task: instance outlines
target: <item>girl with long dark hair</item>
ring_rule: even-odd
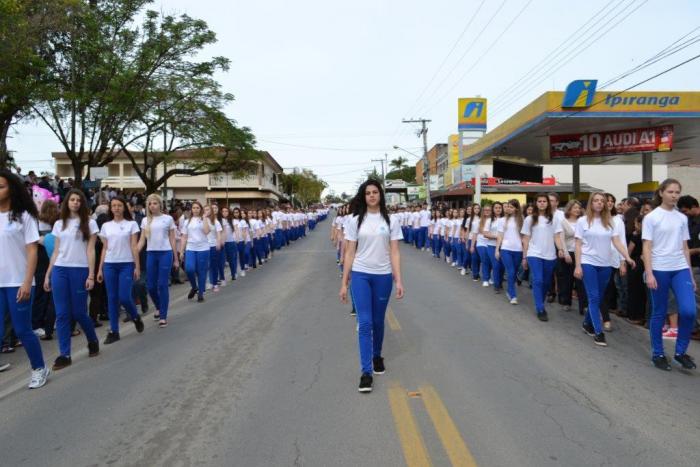
[[[523,257],[522,264],[524,269],[530,269],[533,295],[537,316],[540,321],[548,321],[548,315],[544,305],[548,290],[551,285],[557,256],[557,248],[560,255],[564,255],[559,234],[561,227],[555,222],[548,194],[541,193],[536,196],[536,201],[533,213],[524,220],[521,232],[523,239]]]
[[[498,230],[503,220],[503,204],[499,202],[494,202],[492,206],[491,222],[488,230],[484,230],[484,235],[487,239],[487,248],[488,258],[492,268],[492,280],[495,292],[501,294],[503,278],[503,267],[499,257],[498,259],[495,254],[498,241]]]
[[[59,370],[71,365],[71,328],[74,321],[81,325],[88,342],[89,357],[93,357],[99,354],[99,344],[92,319],[88,316],[88,294],[95,284],[94,262],[96,237],[99,230],[96,221],[90,218],[86,199],[82,191],[73,189],[67,193],[61,206],[60,218],[55,222],[52,232],[55,238],[54,248],[43,286],[47,292],[52,291],[55,310],[59,352],[52,369]]]
[[[143,233],[138,241],[139,252],[146,244],[146,261],[147,287],[156,309],[154,319],[159,320],[159,328],[167,327],[167,321],[169,302],[169,276],[172,267],[178,268],[175,239],[176,223],[170,215],[162,213],[162,198],[155,193],[148,196],[146,200],[147,216],[142,219],[141,226]]]
[[[469,205],[465,210],[461,223],[460,234],[461,241],[463,245],[463,254],[462,275],[467,275],[471,266],[471,254],[470,249],[471,245],[469,228],[470,230],[470,220],[472,212],[472,205]]]
[[[351,280],[352,296],[357,312],[361,370],[361,376],[358,391],[363,392],[371,392],[373,380],[372,373],[383,374],[385,369],[382,353],[385,314],[392,288],[392,279],[395,284],[397,300],[404,296],[404,289],[401,276],[399,242],[402,238],[399,222],[391,222],[386,207],[384,193],[380,183],[374,180],[367,180],[360,187],[355,198],[356,206],[356,214],[347,222],[345,234],[347,245],[344,263],[345,267],[339,295],[342,302],[347,304],[348,296],[348,284]]]
[[[9,313],[15,333],[22,343],[30,362],[32,370],[29,386],[30,390],[41,387],[47,382],[50,371],[45,365],[39,340],[32,330],[32,300],[34,285],[34,276],[37,260],[37,244],[39,237],[36,206],[19,177],[6,170],[0,170],[0,245],[0,257],[3,261],[3,266],[0,270],[0,336],[4,335],[5,316]],[[8,363],[0,366],[4,370],[8,368]]]
[[[204,207],[204,215],[207,219],[211,227],[207,235],[209,247],[209,283],[206,288],[207,290],[211,289],[215,292],[219,292],[219,257],[221,250],[221,238],[222,226],[218,219],[218,206],[214,205],[209,205]]]
[[[676,179],[666,179],[660,185],[655,194],[654,200],[657,207],[644,217],[642,225],[643,255],[646,284],[651,293],[652,311],[649,326],[652,350],[652,362],[659,369],[670,370],[670,366],[665,356],[662,338],[662,330],[668,310],[669,291],[673,290],[678,310],[678,333],[673,361],[686,370],[696,369],[694,359],[686,354],[696,315],[696,304],[694,292],[697,287],[692,273],[688,246],[689,234],[687,217],[676,209],[676,204],[681,193],[682,186]]]
[[[238,257],[238,261],[240,269],[240,276],[245,277],[246,273],[249,251],[248,253],[247,243],[249,239],[249,224],[242,216],[242,212],[240,208],[234,208],[232,212],[232,222]]]
[[[576,264],[575,255],[576,242],[575,233],[576,224],[582,213],[581,203],[576,200],[570,200],[566,205],[564,212],[564,218],[560,224],[561,228],[560,237],[565,250],[564,258],[559,258],[556,270],[558,289],[558,303],[563,306],[565,311],[570,311],[572,303],[573,292],[575,284],[578,292],[579,313],[583,314],[584,304],[586,301],[583,283],[581,280],[574,277],[574,272]]]
[[[122,305],[132,319],[136,328],[139,333],[143,332],[144,326],[136,308],[132,295],[133,281],[140,279],[140,258],[138,248],[138,241],[139,227],[133,219],[126,201],[120,197],[115,197],[110,201],[109,216],[110,220],[103,225],[99,233],[103,243],[103,248],[97,278],[98,282],[105,282],[107,294],[110,330],[103,344],[108,345],[120,340],[119,327],[119,310]]]

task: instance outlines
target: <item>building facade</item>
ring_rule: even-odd
[[[255,166],[248,174],[242,177],[235,177],[229,174],[177,175],[170,177],[161,189],[166,192],[167,198],[185,201],[198,201],[204,203],[215,201],[222,205],[237,206],[245,208],[258,208],[274,206],[286,200],[280,189],[280,176],[283,172],[282,168],[268,152],[260,151],[260,157]],[[91,168],[91,180],[98,180],[102,188],[107,186],[132,192],[145,191],[145,186],[135,170],[130,160],[124,154],[120,154],[104,168]],[[52,156],[55,163],[55,174],[63,178],[69,178],[74,175],[72,166],[66,154],[61,152],[53,152]],[[188,165],[188,151],[183,151],[167,163],[184,168]],[[163,170],[162,163],[156,171],[162,176]]]

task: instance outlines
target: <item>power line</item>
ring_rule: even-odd
[[[443,78],[430,95],[427,99],[427,102],[431,102],[431,99],[436,95],[438,91],[447,80],[457,68],[465,57],[471,50],[473,47],[483,35],[484,32],[490,25],[505,5],[508,0],[503,0],[503,1],[482,28],[475,38],[449,71]]]
[[[498,107],[493,113],[495,115],[500,113],[513,103],[524,96],[528,92],[533,89],[544,79],[548,78],[562,68],[579,55],[601,39],[608,33],[622,22],[628,18],[648,2],[648,0],[645,0],[636,6],[633,10],[628,13],[625,12],[633,3],[628,4],[624,9],[604,23],[604,24],[592,34],[596,34],[608,25],[619,16],[625,13],[622,18],[596,37],[592,35],[586,39],[571,53],[545,70],[545,74],[540,81],[536,82],[520,93]],[[584,42],[592,38],[594,39],[586,45]]]
[[[271,144],[275,144],[292,147],[305,149],[309,149],[331,151],[354,152],[378,152],[386,150],[386,148],[374,149],[347,148],[312,146],[286,143],[264,139],[260,139],[257,141],[265,142]]]
[[[418,104],[442,69],[453,52],[480,12],[486,0],[482,0],[481,2],[460,34],[453,44],[449,51],[440,64],[426,85],[405,113],[403,115],[408,115],[415,105]]]
[[[559,50],[568,42],[590,23],[596,20],[596,18],[602,14],[610,5],[617,0],[610,0],[607,4],[592,16],[582,25],[564,40],[560,44],[516,81],[494,98],[494,101],[498,101],[503,97],[515,89],[518,89],[518,85],[526,79],[529,78],[532,73],[540,69],[542,65],[546,63],[548,59],[556,57]],[[625,1],[627,0],[619,0],[618,5]]]
[[[528,0],[497,37],[460,77],[448,91],[443,94],[441,98],[433,102],[431,106],[426,109],[426,112],[432,109],[450,95],[450,94],[491,50],[510,29],[513,25],[522,15],[532,2],[534,0]]]

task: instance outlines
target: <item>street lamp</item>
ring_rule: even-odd
[[[429,180],[429,171],[427,153],[424,156],[420,156],[397,145],[392,146],[396,150],[400,150],[418,159],[423,161],[423,175],[424,185],[427,197],[427,202],[429,208],[431,205],[431,198]]]

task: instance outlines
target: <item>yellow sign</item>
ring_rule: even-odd
[[[486,129],[487,117],[487,100],[484,98],[460,98],[458,101],[458,131],[480,130],[485,131]]]
[[[659,186],[659,181],[652,181],[650,182],[646,182],[634,183],[628,184],[628,196],[633,196],[641,198],[652,198]]]
[[[449,135],[448,140],[448,155],[449,167],[456,167],[459,163],[459,134],[452,134],[454,135]]]

